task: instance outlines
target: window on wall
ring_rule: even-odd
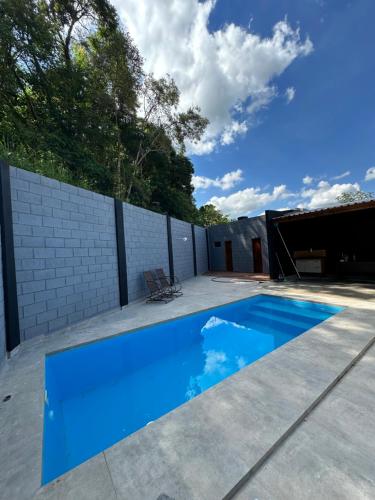
[[[215,243],[214,241],[214,246],[217,247],[221,247],[221,242],[220,241],[216,241]]]

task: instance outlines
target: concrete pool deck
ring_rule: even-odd
[[[258,287],[253,283],[217,283],[206,276],[184,282],[184,296],[166,305],[136,303],[47,337],[36,338],[23,344],[0,372],[0,401],[8,394],[13,395],[9,401],[0,403],[0,498],[9,499],[155,499],[159,498],[190,499],[247,498],[369,498],[375,487],[375,437],[373,417],[375,405],[374,375],[375,307],[375,289],[364,285],[265,283]],[[197,397],[108,449],[44,487],[40,488],[44,389],[44,357],[46,353],[247,297],[259,293],[267,293],[346,306],[344,311],[320,324]],[[327,494],[322,495],[322,483]]]

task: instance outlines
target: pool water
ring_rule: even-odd
[[[50,481],[182,404],[188,401],[229,376],[338,312],[343,308],[316,303],[286,299],[264,295],[258,295],[248,299],[141,329],[131,333],[119,335],[46,356],[45,369],[45,398],[42,484]]]

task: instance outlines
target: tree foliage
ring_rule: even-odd
[[[348,203],[359,202],[368,201],[374,199],[375,195],[375,193],[369,192],[358,191],[352,192],[353,191],[349,191],[343,193],[337,197],[337,200],[341,203]]]
[[[12,164],[113,196],[187,220],[197,220],[198,214],[193,197],[191,182],[194,167],[185,154],[185,141],[198,141],[207,126],[207,120],[201,116],[198,108],[192,107],[183,113],[179,111],[179,91],[174,81],[168,76],[158,79],[144,73],[142,59],[129,34],[121,27],[115,10],[108,0],[0,0],[0,155],[5,156]]]
[[[202,225],[206,227],[217,224],[225,224],[230,222],[229,217],[225,215],[212,204],[207,204],[200,207],[198,213],[197,222]]]

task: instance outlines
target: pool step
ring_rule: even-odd
[[[286,342],[287,342],[297,336],[301,332],[296,330],[286,332],[277,328],[270,326],[270,324],[266,322],[259,322],[254,318],[250,318],[247,323],[247,328],[263,334],[270,335],[280,340],[277,344],[281,345]]]
[[[299,309],[294,306],[290,306],[286,304],[280,304],[280,301],[277,303],[270,301],[268,302],[263,302],[259,304],[256,304],[256,308],[258,308],[267,311],[277,311],[281,314],[300,318],[302,321],[307,318],[319,322],[324,320],[332,315],[332,313],[317,310],[301,308]]]
[[[304,327],[309,324],[309,328],[318,324],[323,320],[316,318],[305,317],[301,315],[292,313],[293,312],[275,310],[268,308],[259,307],[254,311],[265,316],[275,321],[279,321],[285,324],[294,324],[298,327]]]
[[[251,316],[255,316],[259,320],[266,320],[266,322],[271,322],[276,328],[283,332],[285,331],[285,327],[293,328],[293,332],[295,331],[300,332],[309,329],[317,323],[314,322],[302,321],[298,319],[286,318],[280,318],[280,315],[270,312],[266,312],[263,310],[258,310],[258,308],[254,308],[251,312]]]

